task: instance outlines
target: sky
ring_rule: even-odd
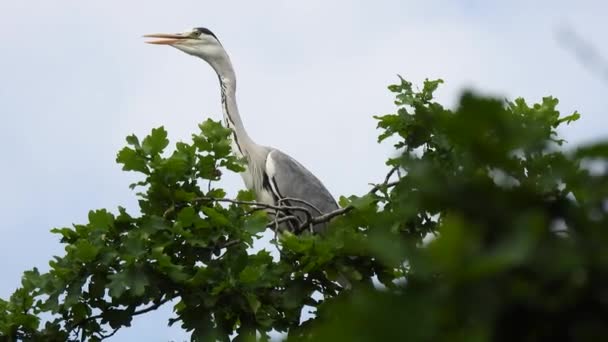
[[[127,186],[137,178],[115,163],[116,152],[125,144],[124,137],[133,133],[141,136],[163,124],[172,141],[187,140],[205,118],[221,119],[219,91],[216,75],[202,61],[170,48],[143,44],[142,33],[175,32],[194,27],[208,27],[217,34],[230,55],[237,73],[239,109],[249,133],[259,143],[281,148],[312,170],[335,196],[366,193],[370,183],[381,181],[388,168],[383,163],[392,153],[390,145],[377,145],[374,115],[395,112],[392,97],[385,86],[397,81],[397,73],[419,85],[426,78],[443,78],[446,83],[438,93],[440,102],[453,107],[463,90],[468,89],[509,99],[521,96],[532,103],[549,94],[560,99],[560,109],[565,115],[577,109],[584,116],[576,123],[561,130],[570,147],[608,137],[608,81],[590,70],[559,39],[559,33],[571,29],[608,57],[606,42],[608,3],[602,1],[522,0],[497,1],[477,0],[289,1],[285,0],[253,1],[79,1],[71,0],[39,1],[0,1],[0,98],[2,166],[0,170],[4,196],[0,196],[0,297],[7,298],[19,284],[22,272],[35,266],[45,271],[52,255],[63,255],[63,247],[49,229],[85,222],[89,209],[124,207],[137,213],[137,199]],[[111,341],[185,341],[189,336],[177,327],[167,328],[170,306],[134,320],[133,327],[119,331]],[[229,174],[221,182],[231,195],[243,186],[239,175]]]

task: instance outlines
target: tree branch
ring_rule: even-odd
[[[98,333],[100,340],[108,339],[109,338],[116,334],[120,328],[116,328],[109,334]]]
[[[318,214],[322,214],[322,211],[315,206],[309,202],[302,199],[294,198],[290,197],[287,197],[279,199],[277,204],[279,205],[283,202],[289,201],[293,201],[301,203],[309,206],[315,210],[316,210]]]
[[[305,212],[308,216],[312,216],[309,210],[306,208],[298,206],[294,206],[274,205],[262,203],[254,201],[246,201],[223,198],[204,197],[194,198],[193,202],[194,201],[206,201],[225,202],[242,205],[248,205],[260,208],[270,209],[283,212],[286,211],[300,211]]]
[[[290,206],[280,205],[285,201],[292,201],[301,203],[308,206],[321,213],[319,209],[307,201],[295,198],[285,198],[278,201],[278,205],[266,204],[253,201],[247,201],[224,198],[200,197],[193,200],[195,202],[205,201],[231,203],[241,205],[248,205],[257,208],[274,210],[278,213],[281,213],[286,216],[279,217],[277,214],[273,220],[268,226],[274,225],[277,228],[281,223],[289,221],[296,221],[300,224],[299,231],[306,227],[328,222],[335,217],[342,215],[354,209],[353,205],[349,205],[321,215],[313,217],[309,209],[298,206]],[[373,194],[380,190],[385,190],[398,184],[399,181],[389,182],[394,173],[398,171],[398,166],[389,171],[385,178],[383,183],[375,185],[367,194]],[[77,328],[84,338],[85,334],[83,326],[88,322],[95,320],[104,318],[104,311],[102,313],[88,317],[73,325],[68,330],[69,334]],[[133,312],[131,316],[137,316],[157,309],[161,306],[176,297],[167,297],[150,306]],[[121,327],[115,329],[107,335],[100,332],[95,332],[102,340],[113,336]],[[228,248],[241,242],[239,239],[227,241],[221,248]],[[294,211],[300,211],[305,213],[307,217],[306,221],[302,222],[298,216],[291,214]],[[162,214],[165,218],[171,213],[175,211],[175,206],[173,205]]]
[[[278,224],[289,221],[297,221],[299,224],[297,231],[301,231],[307,227],[311,227],[317,224],[325,223],[338,216],[345,214],[354,208],[352,205],[346,206],[324,214],[318,208],[307,201],[296,198],[286,198],[280,199],[276,205],[262,203],[254,201],[248,201],[225,198],[199,197],[192,200],[195,202],[207,201],[229,203],[240,205],[254,206],[255,210],[264,209],[269,209],[286,215],[282,217],[275,216],[275,218],[267,227],[275,226],[275,230],[278,229]],[[367,194],[372,194],[380,190],[389,188],[397,185],[399,181],[388,182],[397,171],[400,180],[399,167],[393,167],[387,174],[383,182],[374,186]],[[300,206],[292,206],[280,205],[285,201],[292,201],[301,203],[308,206],[322,215],[313,216],[308,208]],[[290,213],[294,211],[300,211],[305,213],[307,218],[303,222],[295,215]],[[226,248],[241,242],[236,239],[225,244],[222,248]],[[172,206],[167,209],[163,215],[165,218],[170,213],[174,212],[176,206]]]
[[[393,167],[387,174],[384,181],[381,185],[382,185],[386,186],[389,182],[391,177],[392,177],[395,172],[398,172],[399,176],[400,179],[401,177],[399,171],[400,167],[396,166],[397,167]],[[378,190],[377,188],[376,191]],[[373,192],[373,189],[372,190]]]
[[[342,215],[354,209],[353,205],[349,205],[338,209],[319,216],[313,218],[309,221],[303,223],[299,228],[299,230],[303,229],[307,226],[322,223],[328,222],[335,217]],[[388,181],[397,168],[393,168],[389,173],[385,179],[386,181],[373,187],[367,194],[372,194],[382,189],[387,189],[393,187],[399,183],[399,181],[389,182]]]
[[[146,308],[134,311],[131,315],[132,317],[152,311],[157,309],[164,304],[169,301],[176,297],[167,297],[157,303]],[[75,329],[82,328],[82,326],[88,322],[102,318],[104,315],[104,311],[102,313],[88,317],[73,325],[68,329],[68,335]],[[116,333],[119,328],[118,328],[112,333],[105,338],[110,337]],[[103,334],[99,333],[101,336],[105,336]],[[83,337],[84,335],[84,327],[83,329]]]
[[[206,201],[225,202],[235,204],[244,205],[248,205],[253,206],[258,208],[271,209],[276,211],[281,212],[287,216],[292,216],[294,215],[289,215],[291,211],[299,211],[304,212],[307,218],[305,222],[312,222],[313,216],[308,208],[297,206],[274,205],[256,202],[257,201],[246,201],[223,198],[200,197],[193,200],[197,202],[200,201]],[[316,209],[313,205],[312,207]],[[300,200],[304,202],[306,201]]]

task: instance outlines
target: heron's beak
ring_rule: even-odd
[[[161,38],[159,39],[158,39],[146,41],[146,43],[153,44],[166,45],[170,45],[178,42],[185,39],[189,38],[189,36],[185,34],[165,34],[159,33],[157,34],[148,34],[143,36],[143,37],[148,38]]]

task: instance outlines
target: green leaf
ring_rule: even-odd
[[[120,310],[113,309],[106,311],[103,315],[103,321],[107,321],[112,329],[117,329],[123,326],[130,326],[132,318],[132,312],[129,310]]]
[[[103,209],[102,210],[90,211],[88,216],[90,224],[96,229],[102,231],[107,231],[113,226],[114,222],[114,216],[110,213]]]
[[[239,159],[234,156],[230,155],[226,157],[225,158],[225,159],[220,162],[220,166],[224,167],[231,171],[238,173],[244,172],[246,169],[246,160],[244,159]]]
[[[62,235],[62,242],[66,242],[71,243],[77,240],[79,236],[79,234],[74,230],[70,228],[55,228],[50,231],[53,233]]]
[[[90,284],[89,282],[88,289],[89,295],[93,298],[101,298],[105,295],[106,285],[106,280],[104,276],[100,274],[94,274],[91,279]]]
[[[182,189],[177,189],[179,190],[176,190],[174,195],[176,200],[179,201],[186,202],[190,202],[194,200],[197,196],[195,193],[186,191]]]
[[[167,138],[167,133],[163,126],[156,128],[152,128],[151,134],[144,138],[142,145],[143,152],[147,155],[154,156],[162,153],[164,149],[168,146],[169,142]]]
[[[145,289],[149,284],[148,278],[144,272],[140,270],[136,270],[132,275],[130,279],[130,287],[132,290],[133,295],[137,296],[141,296],[145,293]]]
[[[255,195],[253,191],[249,190],[240,190],[237,195],[237,200],[242,201],[255,201]]]
[[[144,295],[146,286],[150,285],[147,275],[140,267],[131,267],[120,273],[109,275],[110,282],[108,285],[109,293],[112,298],[120,298],[128,289],[132,295],[137,296]]]
[[[420,97],[423,101],[427,102],[433,99],[433,95],[434,93],[438,88],[440,84],[444,83],[445,82],[441,79],[431,80],[426,79],[424,83],[422,92],[420,93]]]
[[[239,280],[242,284],[249,285],[257,283],[259,284],[264,277],[268,265],[272,264],[273,260],[271,255],[266,251],[262,250],[255,255],[251,257],[248,265],[240,272],[239,276]]]
[[[261,304],[260,300],[253,294],[250,293],[246,293],[245,296],[250,307],[252,312],[255,314],[258,310],[260,308]]]
[[[153,234],[158,231],[162,230],[166,230],[170,228],[169,227],[164,219],[158,216],[149,216],[144,218],[142,223],[141,224],[141,229],[144,233],[149,234]]]
[[[195,220],[199,218],[194,209],[195,208],[189,207],[185,207],[187,208],[182,209],[178,215],[178,221],[182,223],[183,227],[187,227],[193,225],[195,221]]]
[[[74,246],[73,251],[77,259],[83,262],[89,262],[95,259],[98,254],[100,247],[95,245],[91,242],[87,240],[80,239]]]
[[[601,142],[577,148],[574,154],[576,158],[608,158],[608,142]]]
[[[136,151],[128,147],[124,147],[118,154],[116,160],[118,164],[123,164],[123,170],[128,171],[135,171],[147,174],[150,172],[147,166],[147,162],[145,158],[137,153]]]
[[[267,214],[264,210],[255,212],[245,220],[244,229],[251,234],[254,235],[265,231],[269,222]]]
[[[220,122],[208,119],[203,122],[199,127],[204,136],[213,141],[219,141],[224,140],[231,134],[231,130],[222,126]]]
[[[289,232],[286,232],[281,235],[280,240],[282,246],[288,250],[298,253],[304,253],[312,249],[314,243],[312,238],[306,238],[308,237],[301,238]]]
[[[226,192],[222,189],[213,189],[207,193],[206,196],[206,197],[217,198],[223,198],[226,196]]]
[[[379,258],[379,260],[389,267],[397,267],[406,261],[406,257],[403,243],[398,239],[400,238],[386,231],[375,231],[370,234],[369,247],[372,253]]]
[[[219,180],[218,174],[218,170],[216,164],[216,159],[211,155],[207,155],[205,156],[200,156],[196,165],[196,168],[199,173],[199,176],[204,179],[213,180]]]
[[[225,226],[230,224],[230,221],[226,216],[215,209],[210,207],[203,207],[202,210],[205,215],[216,225]]]
[[[109,275],[110,283],[108,284],[109,294],[112,298],[118,298],[122,296],[122,295],[127,289],[126,275],[123,273],[120,273]]]
[[[126,139],[127,143],[135,148],[135,150],[137,150],[141,149],[140,142],[139,144],[139,139],[134,135],[130,135],[126,137]]]
[[[608,143],[603,140],[564,152],[557,126],[578,119],[578,113],[560,118],[557,99],[548,96],[533,105],[520,98],[512,101],[466,92],[450,110],[433,101],[442,80],[426,80],[420,89],[402,77],[391,87],[397,106],[393,113],[376,117],[380,142],[390,138],[387,165],[399,168],[399,182],[368,195],[369,186],[354,196],[341,196],[340,205],[357,209],[334,218],[325,232],[277,232],[268,250],[255,251],[267,223],[267,213],[249,205],[195,200],[200,197],[225,198],[220,182],[210,184],[206,180],[219,181],[227,170],[239,172],[245,164],[230,153],[231,131],[212,119],[200,124],[201,131],[188,142],[177,142],[173,151],[166,151],[168,144],[165,128],[154,129],[142,142],[132,134],[116,158],[123,168],[145,173],[135,183],[140,209],[136,216],[129,215],[123,207],[115,217],[109,210],[89,211],[89,223],[53,229],[65,247],[65,255],[52,258],[47,273],[34,269],[24,272],[20,286],[8,300],[0,300],[0,339],[33,341],[102,340],[114,329],[130,325],[133,317],[151,310],[168,298],[180,300],[169,323],[180,322],[193,341],[270,340],[269,332],[276,331],[295,341],[544,341],[566,336],[569,340],[602,341],[608,333],[603,319],[608,309],[605,286],[608,275],[608,232]],[[236,198],[247,202],[257,199],[252,191],[242,191]],[[383,175],[372,181],[383,182]]]
[[[570,123],[578,120],[582,116],[577,112],[575,111],[573,114],[563,117],[556,121],[556,122],[555,126],[559,125],[562,123],[570,124]]]
[[[348,198],[344,196],[340,196],[338,202],[339,206],[343,208],[349,206],[351,202],[350,202],[349,198]]]
[[[375,196],[372,194],[366,194],[366,195],[359,197],[355,196],[351,196],[349,199],[351,204],[355,209],[362,210],[366,209],[371,206],[375,204],[376,200]]]
[[[81,321],[87,317],[90,313],[91,311],[88,306],[83,303],[77,303],[72,307],[72,311],[73,319],[76,321]]]

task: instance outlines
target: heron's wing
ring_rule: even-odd
[[[279,150],[272,150],[267,156],[265,167],[269,185],[275,199],[281,199],[283,204],[291,206],[303,206],[307,208],[313,216],[317,216],[338,209],[336,202],[330,193],[318,178],[294,159]],[[298,213],[293,213],[305,220],[305,213],[300,212]],[[322,230],[325,225],[321,225],[314,230]],[[307,202],[297,202],[298,199]]]

